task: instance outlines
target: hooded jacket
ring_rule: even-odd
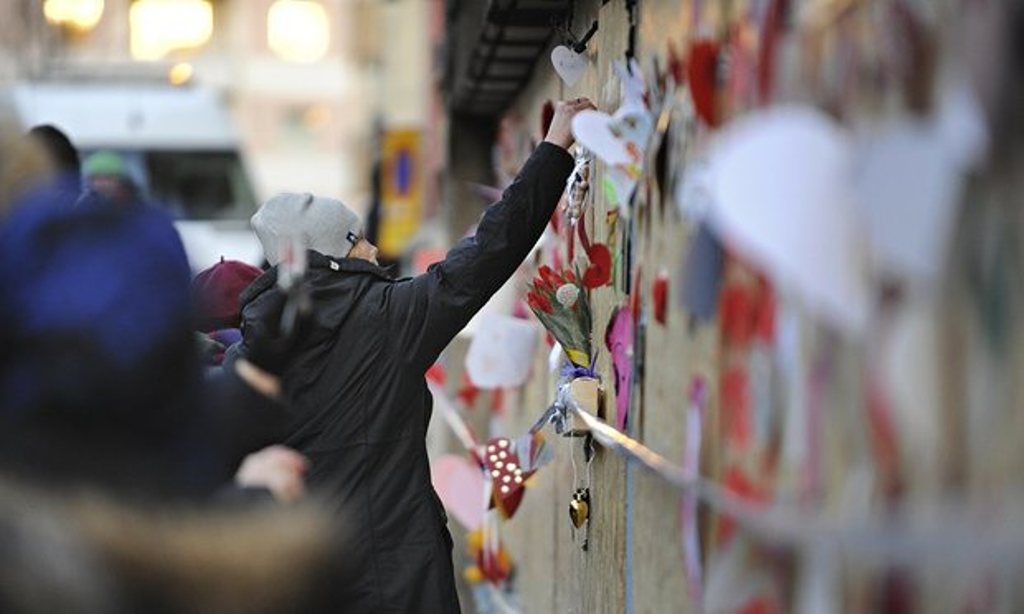
[[[348,612],[458,612],[446,515],[431,485],[425,439],[433,405],[424,374],[458,332],[517,269],[542,234],[553,213],[573,165],[573,158],[561,147],[543,142],[527,161],[517,179],[485,213],[474,236],[462,240],[445,258],[420,276],[395,280],[383,269],[367,261],[309,253],[307,279],[316,311],[282,379],[291,414],[284,443],[309,457],[311,465],[307,483],[349,522],[355,538],[349,558],[360,571],[352,581]],[[276,281],[276,269],[271,269],[242,294],[243,333],[247,339],[269,326],[266,296]]]

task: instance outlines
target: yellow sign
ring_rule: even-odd
[[[382,140],[381,177],[381,217],[378,247],[383,255],[390,258],[396,258],[402,255],[409,241],[419,228],[422,213],[423,183],[420,157],[420,146],[421,136],[419,130],[399,129],[386,131]]]

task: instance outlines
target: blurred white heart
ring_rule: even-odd
[[[839,329],[853,334],[864,329],[871,301],[862,243],[863,233],[850,190],[851,148],[847,133],[825,114],[811,107],[785,106],[750,114],[727,125],[713,145],[709,160],[709,186],[711,193],[711,221],[728,243],[759,266],[785,292],[791,292],[810,310]]]
[[[854,180],[859,205],[865,221],[873,265],[884,275],[931,285],[936,282],[943,268],[952,234],[963,178],[947,149],[942,146],[940,135],[930,122],[919,120],[905,120],[884,125],[859,148]]]
[[[466,356],[466,366],[470,379],[478,388],[487,389],[512,387],[523,385],[530,374],[537,337],[537,328],[532,322],[497,313],[488,313],[483,316],[476,330]]]

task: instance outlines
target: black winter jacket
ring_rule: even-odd
[[[356,536],[347,557],[360,571],[352,582],[346,612],[458,612],[447,520],[431,484],[425,441],[432,405],[424,374],[455,335],[517,269],[541,235],[556,206],[573,165],[572,157],[560,147],[542,142],[524,166],[518,178],[485,213],[474,236],[463,240],[425,274],[396,281],[382,268],[363,260],[330,257],[310,251],[307,278],[316,308],[315,319],[282,377],[290,407],[290,422],[284,443],[304,453],[311,462],[309,487],[325,497]],[[267,325],[265,293],[274,286],[277,272],[272,268],[242,293],[244,337],[248,338]]]

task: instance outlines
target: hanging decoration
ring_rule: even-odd
[[[551,61],[555,71],[565,84],[570,87],[575,86],[582,78],[589,66],[589,62],[585,52],[589,41],[598,29],[598,21],[594,21],[586,33],[579,40],[572,32],[571,12],[569,22],[564,26],[560,28],[564,43],[555,47],[551,54]]]
[[[664,326],[667,320],[668,275],[667,271],[661,270],[657,275],[652,286],[652,300],[654,311],[655,321]]]
[[[507,549],[497,536],[495,531],[489,531],[482,528],[469,533],[467,543],[470,555],[475,564],[465,570],[465,579],[472,584],[485,581],[495,585],[500,585],[509,579],[513,570],[513,565]]]
[[[544,445],[542,436],[536,442],[531,438],[524,451],[528,460],[525,464],[520,462],[520,453],[513,441],[505,437],[496,437],[488,441],[482,455],[484,471],[490,477],[490,506],[498,511],[503,519],[509,519],[515,514],[522,500],[526,482],[534,473],[533,469],[525,468],[534,464]]]
[[[724,249],[708,225],[703,222],[691,243],[682,268],[683,272],[683,283],[680,299],[683,306],[695,319],[706,322],[712,319],[717,311],[719,294],[722,279],[724,263]]]
[[[568,513],[574,541],[579,540],[581,551],[587,551],[589,547],[590,525],[592,514],[591,486],[592,482],[592,464],[594,456],[593,443],[592,439],[588,435],[583,441],[582,448],[585,461],[585,481],[581,484],[577,471],[574,444],[570,440],[570,457],[572,462],[574,491],[571,496],[568,508]]]
[[[691,492],[682,496],[680,516],[683,538],[682,548],[684,564],[692,601],[698,604],[702,603],[703,584],[703,568],[701,558],[700,537],[697,512],[698,500]],[[684,461],[682,467],[685,473],[696,476],[700,475],[700,462],[704,417],[707,400],[707,388],[704,379],[696,376],[690,386],[690,400],[687,416],[685,438]]]
[[[646,146],[654,128],[646,98],[646,86],[638,63],[634,58],[628,65],[617,61],[613,67],[623,86],[623,103],[613,115],[593,110],[582,111],[573,118],[572,129],[577,141],[608,165],[603,177],[602,189],[610,205],[617,206],[623,214],[627,212],[629,201],[641,176]]]
[[[567,188],[563,197],[564,203],[563,212],[567,219],[566,230],[568,263],[575,262],[575,250],[576,236],[579,231],[585,233],[583,218],[589,192],[592,154],[581,146],[576,146],[574,150],[575,166],[567,182]]]
[[[478,529],[483,521],[484,511],[480,503],[484,496],[484,481],[479,465],[462,455],[448,454],[431,461],[431,476],[433,485],[446,510],[454,516],[462,526],[468,530]]]
[[[614,311],[607,329],[605,338],[606,346],[612,358],[612,363],[615,376],[616,410],[616,427],[620,430],[624,430],[627,422],[632,387],[633,369],[634,338],[633,319],[630,309],[625,306],[620,306]]]
[[[691,95],[698,115],[708,126],[715,127],[719,126],[719,117],[717,109],[717,101],[719,82],[719,62],[720,46],[718,42],[713,40],[699,40],[694,43],[689,50],[687,66],[687,78]]]

